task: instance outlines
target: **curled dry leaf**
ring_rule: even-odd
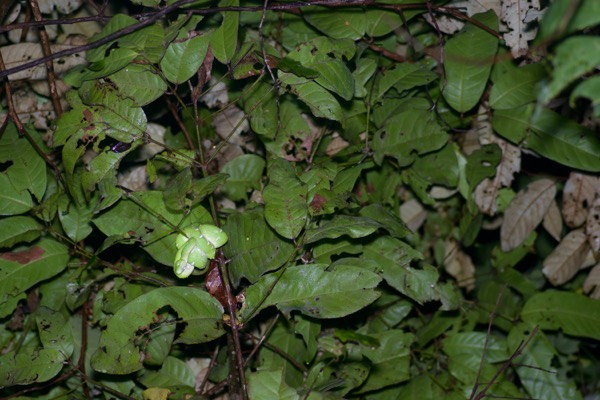
[[[497,200],[498,192],[501,188],[510,186],[512,182],[514,174],[520,171],[521,161],[521,150],[517,147],[502,139],[495,137],[489,143],[496,143],[502,149],[502,158],[496,169],[496,176],[492,179],[486,178],[476,187],[474,199],[481,212],[488,215],[495,215],[497,208]]]
[[[589,208],[593,202],[600,188],[600,179],[597,177],[572,171],[563,189],[562,202],[562,212],[565,223],[571,228],[576,228],[582,225],[587,219]]]
[[[553,200],[543,220],[543,227],[555,240],[560,241],[563,226],[561,213],[556,203],[557,202]]]
[[[598,264],[592,268],[583,284],[583,288],[584,292],[588,293],[590,297],[596,299],[600,299],[600,264]]]
[[[570,232],[566,235],[554,250],[544,261],[542,270],[544,274],[551,283],[556,286],[561,285],[569,280],[577,273],[584,263],[589,252],[589,245],[585,234],[581,228]]]
[[[5,46],[0,49],[7,70],[13,68],[43,57],[42,45],[38,43],[20,43],[12,45]],[[77,65],[86,64],[84,51],[72,55],[55,59],[53,63],[55,73],[60,74],[65,72]],[[23,79],[36,80],[46,79],[47,75],[46,67],[43,63],[34,67],[9,75],[9,80],[19,80]],[[70,49],[76,46],[72,45],[51,45],[51,51],[55,53],[59,51]]]
[[[447,273],[454,277],[460,287],[464,287],[468,291],[475,289],[475,268],[471,259],[467,254],[463,252],[456,240],[452,238],[448,238],[445,243],[444,267]]]
[[[427,215],[427,211],[425,209],[418,200],[414,199],[410,199],[402,204],[400,207],[400,218],[407,226],[412,232],[415,232],[421,227],[425,220]]]
[[[509,31],[504,34],[504,38],[507,45],[511,48],[511,53],[515,58],[526,54],[528,50],[528,41],[533,40],[538,30],[529,26],[532,15],[538,15],[536,12],[540,10],[540,5],[539,0],[502,0],[501,19],[505,22],[508,27]]]
[[[73,12],[79,8],[83,4],[83,0],[38,0],[39,7],[41,12],[45,14],[50,14],[54,10],[55,10],[62,14],[69,14]]]
[[[556,192],[556,186],[554,181],[549,179],[540,179],[529,184],[525,189],[518,192],[504,213],[504,218],[501,227],[500,237],[502,250],[506,252],[518,247],[542,221],[554,199]]]
[[[585,230],[587,237],[593,253],[597,255],[600,251],[600,196],[594,200],[589,211],[586,223]]]

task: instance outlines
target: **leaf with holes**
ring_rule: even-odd
[[[572,228],[576,228],[584,224],[587,218],[591,206],[598,193],[600,185],[600,180],[598,177],[573,171],[569,176],[564,187],[562,197],[562,212],[566,225]]]

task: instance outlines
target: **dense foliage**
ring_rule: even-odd
[[[558,399],[598,398],[600,391],[600,263],[600,137],[600,2],[595,0],[381,1],[260,2],[232,0],[140,0],[105,2],[74,0],[32,0],[2,3],[3,33],[0,74],[4,80],[0,145],[0,396],[15,398],[209,399],[227,395],[232,399],[480,399],[484,397]]]

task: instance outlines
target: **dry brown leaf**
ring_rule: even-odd
[[[590,297],[596,299],[600,299],[600,264],[598,264],[592,268],[583,284],[583,288],[584,292],[589,294]]]
[[[326,153],[328,156],[332,156],[336,154],[340,151],[349,146],[350,144],[340,136],[336,133],[334,133],[331,141],[328,145],[326,149]]]
[[[456,240],[452,238],[448,238],[445,243],[444,267],[447,273],[454,277],[460,287],[464,287],[468,291],[475,289],[475,268],[471,259],[467,254],[463,252]]]
[[[511,53],[514,58],[527,54],[528,48],[528,41],[533,40],[538,30],[529,26],[528,22],[532,14],[540,10],[540,5],[539,0],[502,0],[501,20],[506,23],[509,31],[504,34],[504,38],[507,46],[511,48]]]
[[[585,232],[587,236],[590,246],[594,254],[598,254],[600,251],[600,196],[594,200],[589,211],[585,227]]]
[[[412,232],[415,232],[421,227],[425,220],[427,215],[427,212],[418,200],[414,199],[410,199],[402,204],[400,207],[400,218],[407,226]]]
[[[576,228],[582,225],[587,219],[589,208],[597,195],[597,191],[600,191],[600,180],[598,177],[576,172],[571,172],[563,190],[562,201],[562,212],[565,223],[571,228]]]
[[[553,200],[543,220],[543,226],[548,233],[555,239],[560,242],[563,225],[561,213],[556,203],[557,202]]]
[[[17,44],[5,46],[0,49],[7,69],[13,68],[21,65],[33,60],[44,57],[40,43],[20,43]],[[72,55],[55,59],[53,63],[55,73],[60,74],[72,68],[77,65],[86,64],[84,51]],[[46,67],[43,63],[32,68],[9,75],[9,80],[19,80],[24,79],[35,80],[46,79],[47,75]],[[62,50],[71,49],[76,46],[70,45],[51,45],[51,51],[55,53]]]
[[[457,8],[462,12],[466,14],[470,17],[475,14],[487,11],[491,9],[495,11],[496,15],[500,15],[501,7],[500,0],[462,0],[458,1],[453,1],[445,6]],[[436,15],[436,24],[440,31],[447,34],[452,34],[460,30],[464,26],[464,22],[449,16]],[[428,14],[423,15],[428,22],[433,25],[432,16]]]
[[[480,140],[482,144],[495,143],[502,149],[502,158],[496,170],[496,176],[492,179],[486,178],[476,187],[474,198],[477,205],[480,211],[488,215],[495,215],[497,208],[497,198],[498,192],[501,188],[510,186],[512,182],[514,174],[520,171],[521,157],[521,150],[517,147],[502,139],[493,135],[489,141],[486,136],[482,136]]]
[[[556,194],[556,186],[554,181],[549,179],[544,178],[530,183],[525,189],[517,193],[508,207],[505,212],[500,234],[502,250],[506,252],[518,247],[542,221]]]
[[[570,232],[566,235],[554,250],[544,261],[542,270],[544,274],[551,283],[556,286],[564,283],[571,279],[579,270],[583,264],[589,252],[589,245],[585,234],[581,228]]]

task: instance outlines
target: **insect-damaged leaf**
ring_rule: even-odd
[[[554,286],[561,285],[569,280],[579,271],[585,260],[590,248],[585,234],[581,228],[570,232],[565,236],[551,254],[543,261],[543,273]]]
[[[527,188],[519,192],[515,197],[505,212],[501,228],[501,245],[503,251],[509,251],[520,245],[538,225],[543,219],[554,198],[556,191],[555,181],[545,178],[530,183]]]
[[[562,201],[562,213],[566,224],[571,228],[576,228],[580,226],[586,221],[589,210],[596,196],[597,191],[600,191],[600,180],[598,177],[577,172],[571,172],[563,190]]]
[[[19,385],[25,385],[34,383],[47,381],[57,375],[63,367],[65,357],[58,349],[50,348],[37,349],[32,347],[26,346],[18,354],[11,352],[0,356],[0,387]]]
[[[68,249],[59,242],[46,238],[25,249],[8,252],[0,253],[0,318],[11,314],[15,306],[27,289],[40,282],[59,274],[66,266],[69,259]]]
[[[313,264],[288,267],[273,288],[272,292],[267,296],[268,291],[276,281],[278,275],[274,273],[265,276],[246,290],[246,314],[242,313],[242,318],[256,307],[260,310],[275,304],[283,312],[288,314],[292,311],[297,310],[306,315],[316,318],[338,318],[348,315],[361,309],[374,301],[379,297],[379,293],[374,290],[381,280],[378,275],[364,269],[352,267],[345,267],[328,272],[326,264]]]
[[[206,292],[197,288],[185,287],[166,287],[156,289],[138,297],[119,309],[116,313],[108,322],[106,330],[102,334],[98,349],[92,358],[92,367],[98,372],[118,374],[127,374],[138,370],[143,367],[142,361],[144,356],[136,344],[148,339],[148,335],[154,325],[162,322],[156,320],[158,310],[170,307],[177,315],[177,321],[184,322],[183,328],[176,341],[188,344],[207,342],[221,336],[224,332],[221,325],[223,309],[219,302]],[[172,324],[176,321],[162,321],[163,323]]]

